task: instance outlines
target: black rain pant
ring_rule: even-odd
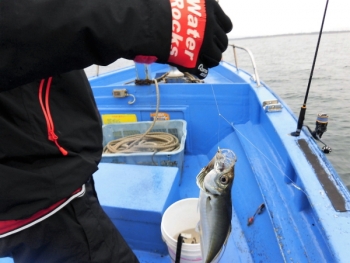
[[[102,209],[97,199],[92,178],[86,185],[86,192],[83,197],[77,198],[70,203],[61,210],[47,219],[27,229],[4,238],[0,239],[0,257],[4,257],[8,256],[13,257],[15,263],[103,263],[130,263],[139,262],[136,257],[114,225]]]

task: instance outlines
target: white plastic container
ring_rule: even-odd
[[[162,218],[161,227],[162,238],[167,245],[170,257],[173,263],[175,262],[176,255],[177,241],[176,237],[181,233],[186,230],[191,229],[195,229],[198,223],[200,218],[198,208],[198,198],[188,198],[176,202],[170,206],[168,208],[164,213]],[[200,243],[193,244],[189,244],[183,243],[181,251],[181,263],[201,263],[202,261]]]

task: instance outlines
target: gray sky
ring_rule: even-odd
[[[273,35],[278,34],[319,32],[321,26],[326,0],[220,0],[219,3],[232,20],[234,25],[233,31],[229,34],[229,38],[235,38],[251,36]],[[350,30],[350,0],[329,0],[325,23],[323,30],[327,31]]]

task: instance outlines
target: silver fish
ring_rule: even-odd
[[[209,263],[216,259],[220,254],[223,247],[227,241],[231,231],[232,205],[231,194],[231,190],[234,179],[234,166],[237,159],[235,154],[230,149],[219,149],[214,157],[207,166],[203,168],[197,176],[196,182],[200,189],[199,204],[200,220],[198,228],[200,234],[202,258],[203,262]]]

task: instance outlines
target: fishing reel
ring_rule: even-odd
[[[320,142],[324,145],[321,150],[325,153],[329,153],[333,150],[321,140],[322,135],[327,131],[328,119],[328,115],[325,113],[320,113],[322,114],[318,114],[316,121],[316,126],[314,131],[313,131],[306,125],[304,126],[306,126],[313,137],[314,139]]]

